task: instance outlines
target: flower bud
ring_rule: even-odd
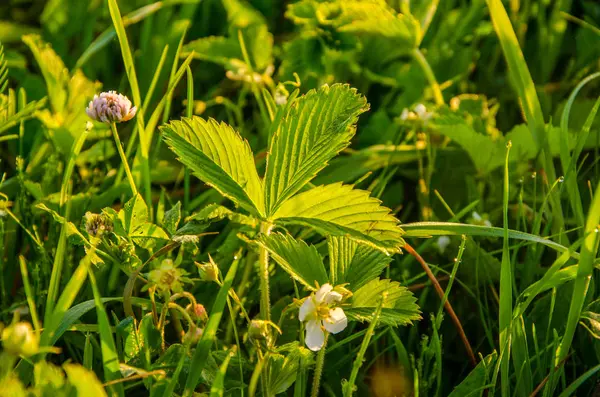
[[[95,214],[88,211],[84,216],[85,222],[85,229],[87,233],[91,236],[96,237],[101,237],[104,233],[113,231],[113,226],[111,221],[106,215],[102,214]]]
[[[93,99],[89,104],[86,110],[87,115],[94,120],[106,123],[118,123],[127,121],[133,118],[137,111],[136,106],[132,107],[132,103],[126,96],[119,94],[115,91],[107,91],[109,92],[104,92],[99,95],[95,95]]]
[[[184,342],[192,344],[196,344],[200,339],[203,333],[203,328],[200,328],[194,327],[194,329],[187,332],[184,337]]]
[[[202,304],[194,304],[196,305],[189,304],[186,308],[187,312],[189,313],[193,320],[202,320],[200,321],[205,322],[208,320],[208,316],[207,312],[205,308]]]
[[[6,327],[2,332],[2,338],[4,350],[11,354],[29,357],[39,352],[39,337],[33,330],[30,324],[25,322],[18,322]]]
[[[219,269],[218,267],[210,255],[209,256],[209,262],[202,263],[194,262],[198,268],[200,278],[204,281],[214,281],[218,280],[219,273]]]
[[[248,335],[251,339],[258,340],[265,340],[270,337],[269,322],[262,320],[252,320],[248,329]]]

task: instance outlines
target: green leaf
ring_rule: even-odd
[[[120,379],[120,374],[119,361],[108,317],[102,301],[100,293],[92,270],[88,268],[88,273],[95,303],[98,322],[101,345],[102,359],[105,379],[108,381]],[[113,393],[124,396],[124,389],[122,383],[118,383],[110,387]]]
[[[181,219],[181,202],[178,201],[172,208],[165,213],[162,225],[169,234],[174,234],[178,226]]]
[[[337,236],[345,236],[356,241],[362,242],[389,253],[398,251],[404,243],[402,238],[403,230],[399,227],[397,219],[392,216],[389,209],[381,205],[380,200],[370,197],[370,192],[356,189],[351,186],[337,183],[329,185],[320,186],[299,194],[285,202],[272,217],[277,222],[285,224],[289,223],[305,225],[314,228],[321,233]]]
[[[349,318],[360,321],[370,321],[374,310],[381,301],[381,296],[384,292],[388,294],[382,309],[380,320],[382,324],[395,326],[412,324],[412,322],[421,319],[419,308],[413,295],[406,287],[401,286],[398,282],[385,279],[374,279],[353,293],[352,300],[350,308],[344,308],[345,313]]]
[[[180,121],[173,121],[162,128],[164,139],[179,158],[181,162],[192,170],[197,177],[215,188],[223,195],[250,212],[259,215],[264,215],[264,204],[262,182],[257,173],[253,155],[249,145],[233,128],[224,123],[219,123],[213,119],[205,120],[198,117],[184,118]]]
[[[147,222],[140,225],[136,226],[134,230],[129,234],[134,243],[143,248],[148,249],[152,249],[165,243],[170,240],[168,234],[160,227],[154,224]]]
[[[393,39],[396,46],[403,48],[409,51],[417,47],[421,40],[420,22],[410,15],[397,14],[385,1],[379,0],[346,0],[338,2],[342,12],[336,12],[335,6],[331,8],[334,21],[337,25],[338,31],[359,34],[381,36],[389,39]]]
[[[345,237],[341,237],[329,236],[328,241],[330,264],[330,274],[331,282],[335,285],[345,283],[349,283],[349,289],[354,290],[358,289],[368,282],[379,276],[385,267],[391,262],[392,258],[377,250],[371,247],[357,242]]]
[[[327,274],[322,259],[315,246],[306,244],[303,240],[296,240],[291,236],[277,233],[267,236],[262,234],[257,241],[259,245],[268,251],[273,259],[288,273],[296,280],[300,282],[310,290],[316,290],[316,283],[322,285],[328,282]]]
[[[292,342],[278,348],[276,353],[269,355],[270,363],[269,367],[270,374],[269,378],[270,382],[269,390],[274,394],[284,393],[296,380],[299,373],[302,369],[307,369],[313,362],[313,355],[310,350],[302,346],[297,342]]]
[[[296,193],[322,169],[326,166],[329,160],[349,145],[351,139],[355,132],[355,126],[358,116],[368,109],[367,100],[347,85],[335,84],[330,87],[326,85],[317,90],[312,90],[292,103],[287,113],[281,120],[271,140],[268,153],[265,180],[265,203],[268,215],[272,215],[285,201]]]
[[[232,59],[242,60],[243,58],[242,52],[239,43],[235,39],[219,36],[211,36],[209,37],[205,37],[194,40],[184,45],[181,51],[181,57],[189,56],[193,51],[194,55],[194,58],[208,61],[220,64],[226,66],[230,65]]]
[[[208,223],[222,220],[227,218],[232,222],[253,227],[257,227],[259,223],[257,219],[238,213],[234,212],[223,206],[216,204],[210,204],[197,213],[194,214],[185,219],[188,221],[199,221]]]
[[[96,376],[94,372],[90,371],[79,365],[75,364],[64,364],[63,368],[71,385],[75,387],[77,396],[95,396],[102,397],[107,395],[102,385]]]
[[[23,36],[22,40],[31,50],[40,68],[47,86],[48,94],[52,107],[55,112],[62,112],[66,105],[67,99],[67,86],[70,78],[68,70],[60,57],[54,51],[50,45],[42,40],[40,36],[36,34],[32,34]]]
[[[125,232],[129,235],[131,235],[137,227],[145,223],[148,219],[148,208],[141,195],[138,194],[125,203],[125,204],[123,209],[118,212],[118,219],[122,222]]]
[[[229,363],[232,357],[235,353],[235,345],[229,352],[226,356],[221,365],[211,386],[210,397],[223,397],[224,393],[225,384],[225,377]]]
[[[493,372],[495,363],[497,359],[497,354],[494,350],[494,352],[485,357],[467,376],[449,395],[448,397],[454,397],[477,396],[481,394],[485,388],[489,387],[489,383],[491,383],[491,375]]]

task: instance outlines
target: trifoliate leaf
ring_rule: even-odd
[[[337,84],[330,87],[325,85],[318,90],[313,90],[298,99],[289,107],[289,111],[281,120],[272,138],[268,152],[265,179],[265,203],[268,215],[273,214],[285,201],[296,193],[322,169],[327,165],[328,161],[348,146],[355,131],[355,125],[359,115],[368,109],[367,100],[347,85]]]
[[[256,242],[266,249],[274,260],[288,273],[295,279],[311,290],[316,290],[316,283],[322,285],[328,282],[327,274],[322,259],[315,246],[307,245],[304,241],[296,240],[291,236],[277,233],[269,236],[261,235]]]
[[[368,282],[379,276],[383,270],[391,261],[391,257],[371,247],[357,242],[345,237],[329,236],[328,240],[330,264],[330,275],[331,281],[334,285],[348,283],[349,290],[357,290]]]
[[[213,119],[205,120],[198,117],[184,118],[180,121],[173,121],[162,128],[164,139],[179,158],[181,162],[190,168],[196,176],[251,213],[259,215],[264,213],[264,204],[262,182],[257,173],[253,155],[249,145],[233,128],[224,123],[219,123]]]
[[[375,279],[366,284],[358,290],[353,292],[352,300],[350,308],[344,308],[344,311],[349,318],[360,321],[370,321],[374,311],[381,299],[382,294],[386,293],[387,295],[381,314],[379,321],[383,324],[395,326],[412,324],[412,322],[421,319],[419,308],[413,295],[407,288],[402,286],[397,282],[386,279]]]
[[[392,216],[389,209],[383,206],[378,199],[370,197],[370,193],[366,191],[355,189],[351,186],[338,183],[329,185],[320,186],[299,194],[286,201],[278,210],[272,218],[278,222],[285,224],[289,223],[305,225],[314,228],[321,233],[337,236],[345,236],[356,241],[362,242],[386,252],[397,252],[404,243],[402,238],[403,230],[399,227],[397,219]]]

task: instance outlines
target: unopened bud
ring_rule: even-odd
[[[209,256],[209,262],[202,263],[194,262],[198,268],[200,278],[204,281],[214,281],[218,280],[219,273],[219,269],[218,267],[210,255]]]
[[[186,309],[192,318],[192,319],[197,320],[201,320],[202,322],[206,322],[208,318],[207,312],[205,308],[202,304],[194,304],[196,305],[189,304],[186,308]]]
[[[39,337],[33,330],[30,324],[25,322],[18,322],[6,327],[2,332],[2,338],[4,350],[11,354],[29,357],[39,352]]]
[[[251,339],[258,340],[266,340],[270,335],[269,322],[262,320],[252,320],[248,330],[248,334]]]

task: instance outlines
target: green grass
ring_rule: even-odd
[[[121,0],[7,0],[0,9],[0,394],[142,396],[474,396],[595,396],[598,392],[600,287],[597,281],[600,216],[600,125],[596,119],[599,107],[600,5],[586,0],[541,1],[461,0],[427,1]],[[94,95],[111,89],[130,97],[138,112],[134,121],[109,123],[89,119],[85,110]]]

